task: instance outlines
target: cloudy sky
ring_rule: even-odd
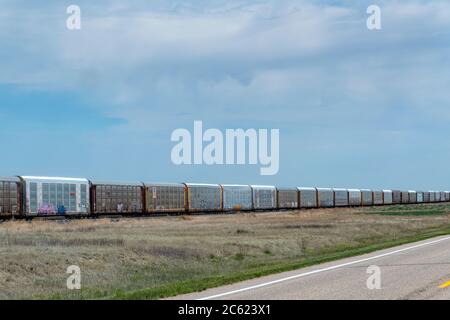
[[[360,1],[265,0],[255,1],[220,0],[152,1],[8,1],[0,0],[0,175],[28,174],[85,177],[110,180],[179,181],[231,183],[257,183],[285,185],[386,188],[450,189],[450,2],[443,0]],[[193,120],[202,120],[205,128],[275,128],[280,129],[280,170],[276,176],[260,176],[259,165],[227,166],[175,166],[170,159],[172,131],[178,128],[193,129]],[[371,31],[366,28],[367,8],[371,3],[381,7],[382,30]],[[81,30],[70,31],[66,27],[66,7],[76,3],[81,9]]]

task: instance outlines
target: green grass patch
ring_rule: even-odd
[[[406,210],[402,211],[369,211],[364,213],[369,214],[375,214],[387,216],[421,216],[442,215],[447,215],[448,213],[447,211],[441,210]]]
[[[179,281],[154,287],[131,291],[126,292],[122,290],[117,290],[112,296],[106,297],[109,299],[155,299],[201,291],[209,288],[216,287],[276,273],[294,270],[318,264],[364,254],[379,250],[434,237],[450,234],[450,227],[447,226],[443,228],[433,228],[422,232],[414,236],[403,237],[395,240],[385,241],[351,248],[341,245],[337,247],[335,252],[331,252],[323,253],[315,257],[305,259],[301,261],[294,262],[290,261],[281,261],[273,263],[269,265],[265,264],[256,265],[237,273],[203,278],[193,280]]]
[[[388,216],[434,216],[445,215],[450,213],[450,206],[448,205],[419,204],[414,204],[410,205],[398,205],[375,207],[368,208],[365,210],[361,211],[361,213],[368,214],[374,214]]]

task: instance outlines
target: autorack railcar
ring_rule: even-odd
[[[317,191],[315,188],[307,187],[298,187],[299,195],[299,204],[300,208],[316,208],[317,206]]]
[[[413,203],[411,204],[417,203],[417,192],[413,190],[409,190],[408,192],[409,202],[407,203]]]
[[[392,203],[395,204],[399,204],[403,201],[400,200],[402,199],[401,192],[400,190],[392,190]]]
[[[358,189],[348,189],[349,205],[352,206],[361,206],[362,202],[361,201],[361,191]]]
[[[408,204],[409,202],[409,195],[408,191],[401,191],[401,203],[404,204]]]
[[[435,202],[436,200],[435,194],[436,195],[434,191],[431,191],[429,192],[430,196],[430,202]]]
[[[298,208],[299,198],[299,194],[297,188],[288,188],[284,187],[282,188],[276,188],[277,192],[277,205],[278,209],[291,209]]]
[[[248,185],[223,184],[222,184],[223,210],[226,211],[241,211],[250,210],[253,208],[252,199],[252,188]]]
[[[334,205],[337,207],[344,207],[349,205],[349,198],[347,189],[339,188],[333,188],[334,198]]]
[[[218,212],[222,211],[222,187],[218,184],[213,184],[191,183],[185,183],[187,190],[187,204],[189,212]]]
[[[140,214],[144,213],[144,184],[140,182],[127,182],[97,181],[90,181],[91,185],[91,211],[95,214]]]
[[[441,200],[441,195],[439,191],[435,191],[435,202],[440,202]]]
[[[383,191],[373,191],[372,194],[373,200],[373,204],[376,205],[382,205],[384,204],[383,199]]]
[[[21,182],[18,177],[0,177],[0,216],[16,216],[21,214],[21,194],[20,190]]]
[[[178,212],[182,213],[187,210],[187,206],[186,187],[184,184],[176,183],[148,183],[144,184],[146,212],[151,213]]]
[[[334,197],[333,190],[330,188],[316,188],[317,192],[318,206],[323,208],[328,207],[334,207]]]
[[[368,189],[361,189],[361,201],[363,206],[369,206],[373,205],[373,199],[372,190]]]
[[[424,201],[424,192],[420,191],[417,191],[416,197],[417,201],[417,203],[423,203]]]
[[[276,209],[277,203],[277,196],[276,187],[274,186],[251,185],[253,197],[253,208],[256,210],[261,210]]]
[[[274,186],[242,185],[179,183],[148,183],[134,182],[130,183],[91,181],[81,178],[69,178],[22,176],[15,178],[0,178],[0,216],[37,216],[58,215],[117,214],[142,214],[160,212],[213,212],[251,210],[264,210],[326,207],[365,206],[384,204],[442,202],[450,200],[450,191],[429,191],[425,192],[412,190],[407,191],[393,190],[373,191],[369,189],[321,188],[278,188]]]
[[[391,190],[383,190],[383,204],[385,205],[389,205],[393,203],[393,191]]]
[[[89,205],[90,201],[89,188],[89,180],[82,178],[43,177],[29,176],[20,176],[21,181],[24,194],[23,207],[23,215],[28,216],[70,215],[87,215],[90,211]]]

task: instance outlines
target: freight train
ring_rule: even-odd
[[[226,212],[318,208],[367,206],[443,202],[450,202],[450,192],[446,191],[384,190],[303,187],[283,188],[272,186],[217,184],[171,183],[115,182],[89,180],[84,178],[72,178],[17,176],[18,177],[0,178],[0,217],[27,217],[60,215],[65,216],[96,216],[117,214],[122,215],[145,215],[169,213]]]

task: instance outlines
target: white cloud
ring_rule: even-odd
[[[60,5],[47,5],[46,10],[38,7],[22,7],[6,6],[2,12],[9,18],[0,21],[0,43],[7,50],[0,62],[0,83],[31,86],[49,90],[69,89],[80,92],[93,100],[100,100],[105,115],[127,119],[130,127],[146,130],[175,126],[200,116],[211,121],[232,123],[245,120],[251,125],[275,123],[310,126],[325,124],[336,127],[351,125],[377,127],[387,113],[393,114],[388,123],[396,120],[404,104],[415,116],[414,121],[433,121],[450,118],[449,99],[446,88],[449,78],[447,33],[450,14],[450,3],[442,1],[381,1],[383,30],[373,32],[365,28],[366,11],[362,2],[345,2],[334,4],[310,1],[269,1],[203,1],[197,2],[175,1],[137,2],[132,5],[117,1],[101,4],[81,1],[83,25],[81,32],[65,30],[65,9]]]
[[[449,45],[450,4],[446,1],[377,1],[382,10],[382,30],[373,32],[366,29],[366,7],[374,1],[302,1],[288,0],[234,1],[214,0],[190,1],[136,0],[131,3],[115,0],[99,2],[77,0],[82,10],[82,30],[70,32],[65,27],[65,4],[58,2],[0,1],[0,83],[53,92],[71,90],[80,94],[104,115],[126,119],[126,123],[99,133],[91,133],[78,146],[91,142],[88,160],[98,164],[103,155],[112,155],[116,150],[135,150],[127,163],[136,173],[150,161],[145,148],[170,149],[168,132],[179,127],[189,127],[194,119],[202,119],[207,127],[258,127],[281,128],[282,149],[281,174],[289,182],[297,178],[286,174],[290,168],[297,170],[304,183],[327,184],[330,175],[313,175],[311,168],[320,168],[328,174],[335,166],[344,168],[341,175],[335,174],[334,179],[346,177],[349,184],[360,179],[374,183],[383,179],[415,179],[414,169],[430,158],[426,152],[437,151],[427,142],[444,140],[450,117],[448,86],[450,80]],[[160,170],[167,153],[161,152],[153,168],[171,178],[176,170]],[[410,166],[401,173],[393,169],[407,159],[412,159]],[[377,173],[377,164],[385,167],[384,175]],[[213,178],[218,174],[213,168],[208,175]],[[114,174],[118,170],[105,168]]]

